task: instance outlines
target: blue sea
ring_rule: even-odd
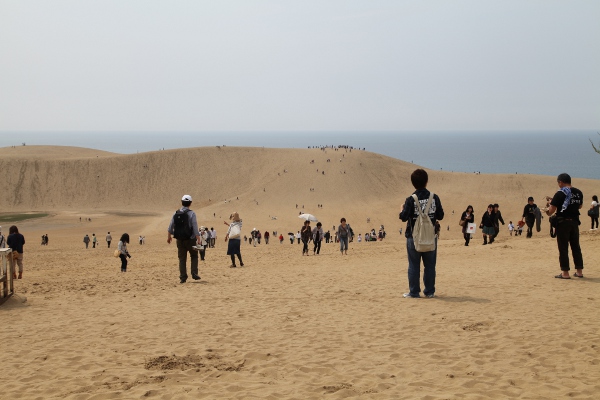
[[[600,136],[596,131],[558,131],[544,132],[536,131],[432,132],[300,132],[296,131],[258,132],[68,132],[0,132],[1,146],[22,145],[63,145],[93,148],[118,153],[128,154],[166,149],[220,145],[277,148],[304,148],[327,145],[348,145],[414,163],[430,169],[464,172],[538,174],[555,176],[562,172],[567,172],[573,177],[599,179],[600,175],[600,154],[594,153],[590,140],[599,148]]]

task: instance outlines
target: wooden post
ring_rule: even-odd
[[[5,249],[0,249],[0,258],[1,256],[0,265],[0,305],[10,298],[14,293],[14,285],[13,278],[15,270],[14,263],[12,256],[12,249],[8,248],[3,248]]]

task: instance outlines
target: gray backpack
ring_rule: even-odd
[[[435,232],[435,228],[429,217],[429,213],[433,202],[433,198],[434,194],[431,192],[424,211],[421,209],[419,201],[416,195],[414,193],[412,196],[415,202],[415,206],[418,211],[418,215],[413,226],[412,235],[415,248],[417,252],[428,252],[436,250]]]

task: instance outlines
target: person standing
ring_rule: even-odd
[[[106,240],[108,247],[109,249],[112,241],[112,237],[109,231],[106,236]]]
[[[321,222],[317,222],[317,223],[316,227],[312,230],[312,237],[314,244],[313,255],[317,254],[318,255],[320,253],[321,245],[324,235]]]
[[[207,246],[208,242],[207,240],[208,236],[206,229],[203,225],[202,227],[201,225],[199,234],[200,238],[200,241],[197,247],[200,248],[199,252],[201,259],[201,261],[205,261],[205,250]]]
[[[268,230],[266,231],[265,231],[264,235],[265,245],[268,245],[270,235]]]
[[[119,259],[120,257],[121,263],[121,272],[126,272],[127,270],[127,265],[128,263],[127,258],[131,258],[130,254],[128,252],[127,248],[127,244],[129,244],[130,240],[128,233],[124,233],[121,237],[119,242],[118,243]]]
[[[96,248],[97,238],[96,239],[95,233],[93,233],[92,240],[93,248]]]
[[[279,238],[280,244],[282,244],[284,239],[283,234],[280,234],[278,238]]]
[[[488,204],[487,211],[483,214],[482,219],[480,224],[480,228],[482,231],[484,241],[483,245],[488,245],[488,237],[489,239],[489,244],[493,243],[494,239],[493,237],[495,232],[494,225],[494,208],[493,204]]]
[[[86,249],[88,249],[88,246],[90,242],[90,239],[88,235],[86,234],[83,239],[84,244],[85,242]]]
[[[578,189],[571,186],[571,177],[565,173],[560,173],[557,178],[557,183],[560,189],[555,193],[546,212],[549,216],[556,212],[557,225],[556,228],[556,236],[559,253],[559,261],[561,273],[554,278],[565,279],[571,279],[569,272],[570,270],[568,250],[570,245],[574,264],[576,271],[575,276],[579,278],[583,278],[583,259],[579,241],[579,211],[583,205],[583,193]]]
[[[23,269],[23,254],[24,252],[23,247],[25,244],[25,239],[23,235],[19,233],[17,226],[14,225],[9,228],[9,234],[6,241],[8,247],[12,249],[14,257],[14,253],[16,253],[16,258],[14,258],[16,260],[18,268],[18,279],[22,279]],[[17,278],[16,271],[12,278]]]
[[[499,204],[495,203],[497,204],[493,204],[494,208],[494,228],[495,232],[492,238],[494,241],[500,231],[499,224],[502,223],[502,225],[506,225],[502,217],[501,213],[499,209]]]
[[[350,234],[350,228],[345,218],[341,218],[336,235],[340,243],[340,250],[342,255],[347,255],[348,245]]]
[[[229,266],[232,268],[236,268],[236,255],[242,268],[244,266],[241,255],[241,237],[242,221],[236,211],[230,215],[230,219],[231,223],[224,222],[224,224],[229,226],[227,233],[225,237],[225,242],[229,242],[228,245],[227,255],[230,255],[232,264]]]
[[[303,243],[303,249],[302,254],[304,257],[304,255],[308,256],[308,243],[310,242],[312,234],[312,229],[310,225],[310,221],[306,220],[303,225],[300,232],[301,236],[301,239]]]
[[[508,228],[510,236],[513,236],[513,233],[515,229],[514,225],[512,221],[509,221]]]
[[[473,207],[470,205],[468,205],[467,209],[463,212],[461,216],[462,230],[463,236],[465,240],[465,246],[468,246],[471,238],[471,234],[467,232],[468,224],[470,223],[474,223],[474,216]]]
[[[528,204],[524,208],[521,222],[522,221],[526,223],[527,227],[527,238],[531,238],[532,236],[534,223],[536,218],[535,214],[537,206],[534,202],[534,198],[529,196],[528,200]]]
[[[600,212],[600,206],[599,204],[597,195],[593,195],[592,197],[592,201],[590,209],[591,211],[590,215],[591,219],[591,230],[598,229],[599,220]]]
[[[301,241],[301,234],[299,230],[296,234],[296,238],[299,245]]]
[[[215,247],[216,240],[217,238],[217,234],[215,229],[211,227],[211,243],[210,247],[213,248]]]
[[[412,195],[406,198],[399,217],[402,221],[407,222],[405,233],[408,258],[408,274],[409,292],[402,295],[407,298],[416,298],[420,297],[421,288],[420,285],[420,262],[423,261],[424,270],[423,275],[424,288],[423,293],[427,298],[433,298],[436,290],[435,286],[436,276],[437,248],[437,237],[435,249],[427,252],[418,252],[415,247],[412,235],[412,230],[419,215],[418,206],[424,211],[427,206],[431,195],[430,191],[426,189],[428,181],[428,175],[426,171],[422,169],[417,169],[411,175],[411,182],[416,190],[412,193],[419,199],[417,205]],[[436,194],[433,194],[429,208],[428,216],[435,227],[436,221],[444,219],[444,213],[440,199]]]
[[[201,279],[198,273],[198,252],[194,247],[200,240],[196,214],[189,207],[192,203],[192,197],[189,195],[184,195],[181,201],[182,207],[176,211],[171,220],[168,229],[168,236],[167,243],[170,244],[174,235],[177,245],[178,253],[180,276],[180,284],[186,283],[188,277],[186,264],[187,262],[187,254],[190,253],[191,273],[192,277],[195,281]]]

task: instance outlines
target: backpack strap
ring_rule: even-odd
[[[415,203],[415,207],[417,208],[418,212],[419,215],[423,214],[427,216],[428,216],[432,206],[434,193],[430,191],[430,195],[427,202],[425,209],[425,211],[422,211],[419,202],[418,198],[416,194],[413,194],[412,197],[413,198]]]

